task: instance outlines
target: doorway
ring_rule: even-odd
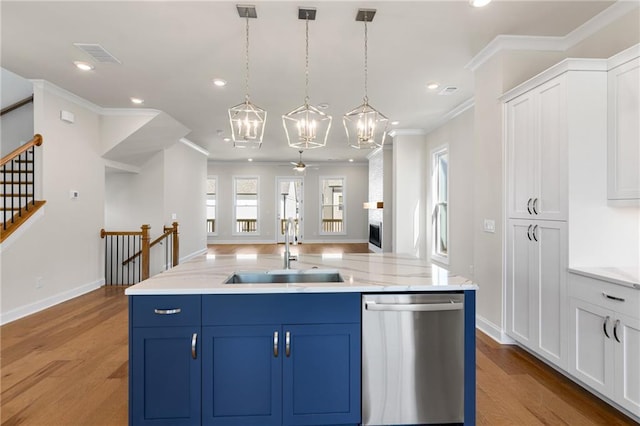
[[[297,242],[302,242],[303,238],[303,187],[303,177],[276,177],[276,204],[277,208],[276,223],[276,230],[275,234],[277,243],[284,243],[285,239],[285,234],[286,218],[293,217],[296,227],[296,234]]]

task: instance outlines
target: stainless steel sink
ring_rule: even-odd
[[[338,270],[329,270],[311,269],[309,270],[285,270],[263,271],[257,271],[235,272],[224,281],[225,284],[253,284],[286,283],[339,283],[344,281]]]

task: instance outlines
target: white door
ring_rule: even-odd
[[[276,177],[276,201],[277,211],[275,229],[276,243],[284,243],[285,239],[284,231],[286,220],[290,217],[294,219],[296,224],[296,234],[297,242],[301,242],[303,238],[303,177]]]
[[[615,375],[616,390],[615,395],[615,401],[636,415],[640,417],[640,319],[616,314],[613,326],[613,335],[615,350],[615,364],[616,368]]]

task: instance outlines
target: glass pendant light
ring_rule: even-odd
[[[245,86],[245,98],[244,102],[228,109],[231,128],[234,148],[260,148],[262,143],[264,128],[266,121],[266,111],[250,102],[249,89],[249,18],[257,18],[255,6],[239,6],[238,4],[237,9],[240,16],[246,18],[246,24],[245,63],[246,67]]]
[[[290,147],[298,149],[312,149],[326,146],[327,138],[331,125],[332,117],[323,112],[316,107],[309,104],[309,96],[308,92],[309,80],[309,20],[315,20],[316,10],[309,8],[299,8],[298,19],[305,19],[305,46],[306,50],[305,63],[305,96],[304,103],[290,112],[282,116],[282,120],[288,144]]]
[[[356,20],[364,22],[364,93],[363,104],[355,108],[343,116],[343,122],[347,135],[348,141],[351,147],[358,149],[367,148],[375,148],[383,146],[386,135],[389,119],[369,104],[367,93],[368,75],[368,43],[367,22],[371,22],[376,13],[376,9],[359,9]]]

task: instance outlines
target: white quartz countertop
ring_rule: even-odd
[[[572,267],[567,270],[572,273],[606,281],[617,284],[638,289],[640,289],[640,268],[630,267]]]
[[[407,256],[386,253],[382,254],[309,254],[299,255],[297,261],[291,262],[291,268],[306,270],[313,268],[338,270],[344,279],[342,283],[223,284],[233,272],[251,271],[282,270],[284,258],[280,255],[202,255],[128,288],[125,295],[232,294],[283,293],[372,292],[437,291],[468,290],[477,290],[477,286],[468,279],[454,275],[445,269],[422,260]]]

